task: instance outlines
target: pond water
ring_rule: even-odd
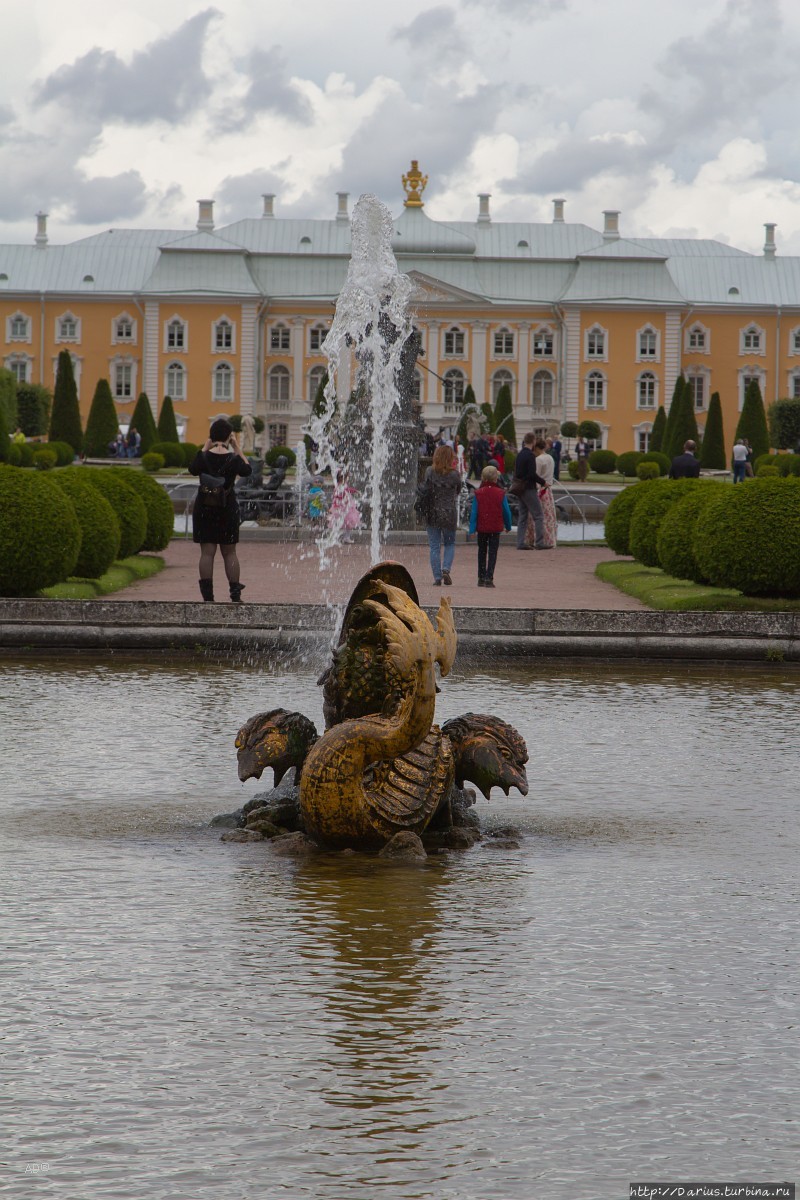
[[[4,951],[0,1005],[7,1105],[0,1196],[334,1200],[618,1200],[634,1179],[791,1179],[800,1153],[797,1123],[797,781],[799,676],[785,671],[538,662],[531,668],[444,679],[439,718],[470,710],[495,712],[516,724],[529,743],[531,794],[478,802],[484,824],[515,822],[523,833],[520,850],[491,849],[489,841],[411,869],[356,855],[290,860],[274,856],[268,844],[224,845],[206,823],[264,787],[237,783],[233,737],[244,718],[279,704],[322,718],[313,664],[282,676],[261,665],[207,660],[162,663],[84,655],[46,660],[0,658],[0,801]]]

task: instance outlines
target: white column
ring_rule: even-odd
[[[255,414],[256,402],[257,302],[246,302],[241,305],[238,345],[239,363],[239,409],[242,414]]]
[[[530,323],[521,323],[518,327],[518,383],[515,407],[517,411],[515,418],[526,417],[525,413],[530,413],[529,372],[530,358]]]
[[[426,366],[430,369],[423,373],[425,377],[424,382],[424,394],[425,404],[429,407],[438,402],[438,391],[440,383],[436,376],[441,373],[439,366],[439,341],[442,322],[435,320],[430,320],[426,326],[427,333]]]
[[[487,340],[488,322],[480,320],[472,323],[472,373],[471,382],[476,395],[476,399],[479,406],[489,399],[486,392],[487,382],[486,378],[487,366]]]
[[[143,380],[143,389],[147,394],[152,407],[157,405],[159,393],[161,389],[159,384],[160,336],[160,307],[157,301],[146,301],[144,307],[143,349],[144,357]]]
[[[581,380],[581,315],[579,310],[566,310],[563,331],[566,343],[562,360],[564,364],[563,394],[564,408],[564,420],[579,422],[579,411]]]
[[[664,346],[664,408],[668,411],[677,378],[681,369],[681,324],[679,311],[670,310],[666,312],[665,323]]]

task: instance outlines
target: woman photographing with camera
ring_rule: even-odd
[[[193,542],[200,544],[199,585],[203,601],[213,601],[213,571],[216,548],[220,547],[232,602],[240,602],[244,586],[240,582],[240,567],[236,551],[239,538],[239,513],[234,487],[237,476],[246,477],[252,473],[252,466],[244,457],[230,422],[224,418],[218,418],[211,425],[208,438],[188,468],[190,473],[199,477],[199,485],[193,511]]]

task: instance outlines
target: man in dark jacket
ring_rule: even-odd
[[[543,513],[537,489],[546,485],[546,480],[537,473],[534,449],[536,436],[532,431],[525,435],[522,448],[516,458],[514,480],[523,482],[514,487],[513,493],[516,497],[519,508],[517,527],[517,550],[530,549],[524,544],[528,519],[533,520],[535,535],[535,549],[544,549],[544,534]],[[517,490],[522,485],[522,491]]]
[[[684,445],[684,450],[682,454],[673,458],[668,478],[674,479],[685,478],[698,478],[700,473],[700,464],[695,455],[696,445],[693,440],[687,440]]]

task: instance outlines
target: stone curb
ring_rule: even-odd
[[[454,616],[460,644],[459,658],[479,658],[484,649],[506,658],[571,657],[800,662],[800,613],[766,613],[555,610],[504,608],[454,608]],[[325,643],[335,627],[336,611],[321,605],[205,604],[198,602],[83,600],[1,599],[0,604],[0,649],[220,650],[230,648],[295,650],[305,645]],[[436,608],[424,608],[432,618]]]

